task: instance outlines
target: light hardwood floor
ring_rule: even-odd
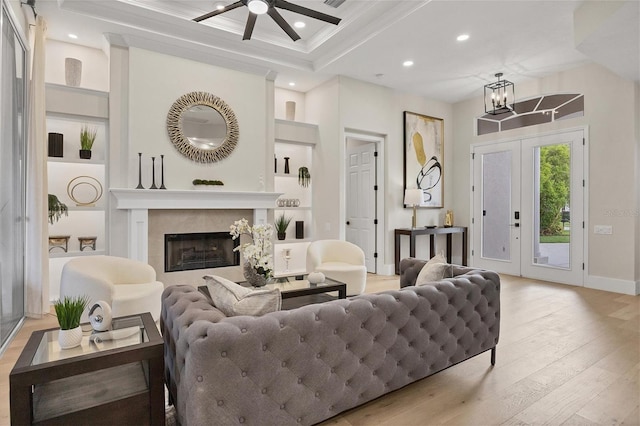
[[[491,368],[488,352],[327,421],[326,425],[354,426],[359,425],[541,425],[640,425],[640,297],[629,296],[502,275],[501,328],[496,367]],[[0,425],[9,424],[8,374],[32,331],[56,326],[55,317],[49,317],[42,320],[28,320],[0,360]],[[399,278],[369,275],[367,293],[399,288]]]

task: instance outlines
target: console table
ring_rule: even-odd
[[[400,250],[400,240],[402,235],[408,235],[410,239],[410,257],[415,257],[415,237],[419,235],[430,235],[430,257],[435,257],[435,236],[439,234],[446,234],[446,253],[447,261],[451,264],[452,244],[452,234],[461,234],[462,238],[462,265],[467,266],[467,227],[455,227],[440,227],[428,228],[424,227],[408,228],[403,228],[395,229],[395,274],[399,276]]]

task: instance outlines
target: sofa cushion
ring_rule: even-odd
[[[442,253],[439,253],[428,261],[423,267],[418,275],[415,285],[419,286],[427,284],[435,281],[439,281],[445,278],[451,278],[453,275],[453,269],[452,265],[447,263]]]
[[[204,279],[214,305],[227,316],[246,315],[260,316],[266,313],[280,310],[281,306],[281,295],[279,289],[264,289],[254,290],[240,285],[220,276],[212,275],[204,275]]]

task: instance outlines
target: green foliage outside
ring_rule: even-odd
[[[570,232],[568,231],[564,231],[559,235],[554,235],[540,236],[540,243],[569,243],[570,241]]]
[[[562,215],[562,208],[570,203],[570,150],[569,145],[565,144],[547,146],[540,147],[540,232],[541,236],[559,236],[563,234]]]

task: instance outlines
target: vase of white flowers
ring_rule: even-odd
[[[264,286],[272,276],[273,270],[272,243],[273,229],[270,224],[258,224],[253,226],[249,226],[248,221],[244,218],[231,224],[230,233],[234,240],[238,238],[242,235],[247,235],[251,238],[251,242],[246,242],[233,249],[241,252],[245,260],[243,271],[245,278],[252,286],[259,287]]]

